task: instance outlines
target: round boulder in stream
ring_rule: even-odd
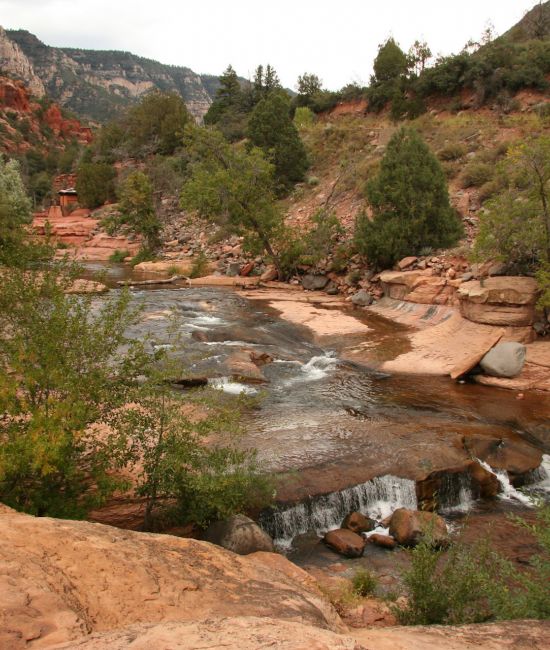
[[[357,558],[362,556],[367,541],[361,536],[348,529],[337,529],[326,533],[323,540],[327,546],[336,552],[348,558]]]
[[[274,552],[273,542],[269,536],[251,519],[243,515],[235,515],[223,520],[215,522],[209,526],[204,535],[204,540],[223,547],[240,555],[247,555],[259,551]]]
[[[342,529],[348,529],[358,534],[372,531],[377,525],[375,521],[359,512],[352,512],[346,516],[342,524]]]
[[[389,533],[395,539],[397,543],[403,546],[415,546],[422,541],[429,541],[435,547],[446,547],[449,543],[449,536],[446,523],[441,517],[434,513],[422,511],[411,510],[403,508],[399,508],[393,514],[390,523]]]

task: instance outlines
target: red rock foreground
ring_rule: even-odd
[[[0,647],[4,650],[24,648],[149,649],[176,649],[217,648],[249,650],[265,647],[297,649],[403,650],[489,648],[546,648],[550,625],[546,623],[524,622],[457,628],[392,628],[347,631],[339,616],[322,595],[314,579],[282,557],[272,553],[258,553],[243,557],[204,542],[162,535],[129,532],[97,524],[30,517],[0,506]]]

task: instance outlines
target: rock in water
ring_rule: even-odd
[[[344,556],[350,558],[356,558],[362,556],[366,543],[364,538],[350,530],[346,529],[337,529],[326,533],[323,540],[331,549]]]
[[[205,540],[223,547],[240,555],[246,555],[259,551],[274,552],[273,542],[269,536],[251,519],[243,515],[235,515],[227,519],[215,522],[209,526],[204,536]]]
[[[430,512],[409,510],[401,507],[394,512],[391,519],[389,533],[395,539],[398,544],[405,546],[414,546],[424,539],[429,539],[434,547],[443,547],[448,545],[449,541],[449,537],[447,527],[445,521],[438,515]]]
[[[329,282],[329,278],[323,275],[318,275],[308,274],[303,276],[301,283],[304,289],[309,290],[321,290],[325,288]]]
[[[352,512],[346,516],[342,524],[342,529],[348,529],[358,534],[372,531],[376,526],[376,522],[368,517],[359,512]]]
[[[369,306],[373,301],[373,296],[368,292],[362,289],[356,293],[352,296],[351,301],[354,305],[359,306]]]
[[[496,377],[512,378],[518,375],[521,371],[525,362],[526,353],[526,349],[523,344],[515,342],[499,343],[494,347],[484,356],[480,362],[482,368],[486,374]]]
[[[397,545],[397,544],[394,538],[390,536],[376,533],[368,537],[368,542],[374,544],[383,548],[394,549]]]

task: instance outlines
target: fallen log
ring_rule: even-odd
[[[186,276],[182,275],[175,275],[171,277],[164,279],[140,280],[125,280],[117,281],[117,285],[122,286],[138,286],[149,285],[166,284],[170,284],[182,279],[187,281],[189,284],[190,278]]]

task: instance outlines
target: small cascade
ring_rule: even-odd
[[[470,474],[463,472],[459,473],[448,473],[443,476],[438,494],[438,511],[443,513],[462,512],[468,512],[472,507],[476,499],[479,495],[475,493],[475,489]]]
[[[502,470],[495,470],[487,463],[478,459],[478,461],[482,467],[497,477],[501,488],[500,497],[507,500],[516,501],[525,505],[532,506],[534,505],[533,499],[515,488],[510,481],[506,471]]]
[[[529,492],[546,500],[550,499],[550,454],[544,454],[541,464],[538,468],[529,474],[527,482]]]
[[[273,539],[279,548],[288,549],[296,536],[310,532],[314,532],[321,535],[328,531],[339,527],[347,514],[354,511],[359,511],[375,520],[381,520],[393,513],[397,508],[403,507],[417,510],[416,485],[414,481],[393,476],[387,475],[341,491],[315,497],[280,510],[272,509],[263,513],[260,519],[260,524]]]
[[[301,365],[300,372],[297,376],[293,377],[286,382],[286,386],[299,382],[317,381],[329,375],[336,367],[338,363],[338,359],[334,352],[329,352],[325,354],[314,356],[307,362]]]

